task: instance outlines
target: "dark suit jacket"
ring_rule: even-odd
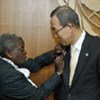
[[[60,91],[60,100],[100,100],[100,93],[99,95],[100,91],[100,39],[99,37],[95,37],[91,36],[88,34],[86,34],[85,39],[82,45],[82,47],[79,58],[78,64],[77,64],[73,80],[72,82],[72,86],[70,88],[68,84],[69,84],[69,76],[70,70],[69,66],[70,58],[70,47],[67,51],[65,59],[65,66],[63,76],[63,81]],[[58,98],[57,100],[59,100]]]
[[[39,86],[41,87],[36,88],[33,86],[31,84],[26,78],[23,74],[16,70],[14,68],[12,65],[5,61],[0,58],[0,100],[45,100],[46,98],[49,94],[50,93],[56,88],[59,83],[60,85],[61,80],[59,76],[55,73],[49,80],[45,82],[41,85]],[[40,69],[44,66],[45,66],[51,63],[53,59],[52,56],[52,52],[50,52],[43,54],[44,55],[38,57],[33,60],[34,59],[28,59],[25,64],[26,67],[32,72],[38,71]],[[21,67],[23,67],[22,65]]]

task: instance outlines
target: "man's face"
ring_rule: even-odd
[[[56,16],[52,16],[54,17],[51,17],[51,28],[53,32],[54,34],[55,32],[55,36],[57,36],[59,38],[61,38],[59,39],[67,45],[71,44],[72,39],[73,37],[72,30],[70,26],[70,24],[65,26],[61,26],[57,17]]]
[[[20,43],[22,42],[18,43],[14,50],[10,51],[10,59],[17,65],[24,63],[26,58],[26,53],[24,49],[24,43]]]

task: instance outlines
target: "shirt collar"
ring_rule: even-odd
[[[73,45],[70,46],[72,47],[73,46],[80,51],[82,46],[82,44],[84,40],[86,34],[84,30],[83,31],[78,41]]]
[[[0,58],[11,64],[15,69],[18,69],[18,66],[13,63],[10,59],[4,58],[0,56]]]
[[[0,58],[12,65],[15,69],[22,73],[27,77],[29,77],[30,73],[30,71],[28,69],[24,68],[20,68],[11,61],[10,59],[4,58],[0,56]]]

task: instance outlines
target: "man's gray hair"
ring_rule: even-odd
[[[69,23],[71,23],[76,27],[80,27],[79,19],[77,14],[74,10],[67,6],[60,6],[58,7],[52,11],[50,16],[52,17],[55,16],[58,18],[61,26],[65,26]]]

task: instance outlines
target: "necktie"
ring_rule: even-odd
[[[78,59],[78,49],[73,46],[71,48],[71,55],[70,68],[70,72],[69,85],[71,86],[73,78],[75,71]]]

